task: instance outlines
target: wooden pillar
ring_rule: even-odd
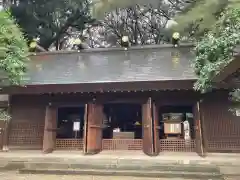
[[[9,129],[11,118],[8,119],[8,117],[3,123],[2,125],[4,126],[0,127],[2,130],[2,143],[1,147],[3,152],[5,152],[9,151]],[[10,105],[11,97],[10,95],[2,95],[2,97],[0,97],[1,100],[5,100],[3,101],[1,101],[3,105],[2,109],[6,110],[6,113],[7,111],[8,115],[10,115],[9,118],[11,116],[11,109]]]
[[[3,133],[2,148],[2,150],[5,152],[9,151],[8,144],[9,146],[9,130],[10,120],[6,120],[4,123],[4,126],[2,134]]]
[[[206,127],[205,123],[204,112],[204,104],[203,100],[201,100],[199,105],[201,106],[199,107],[201,110],[200,116],[201,122],[202,139],[204,154],[204,156],[206,156],[208,151],[208,139]]]
[[[93,102],[95,103],[88,103],[87,108],[87,113],[85,121],[86,127],[85,131],[85,136],[84,140],[85,146],[84,150],[85,154],[95,154],[99,153],[102,149],[102,135],[103,111],[103,106],[104,105]]]
[[[55,147],[56,139],[57,121],[57,109],[54,107],[49,105],[49,106],[46,107],[45,122],[44,130],[43,145],[43,153],[52,153],[54,151]]]
[[[158,154],[160,150],[159,138],[158,121],[158,116],[157,109],[155,105],[152,100],[152,98],[148,98],[148,100],[142,106],[142,122],[143,138],[143,152],[148,155],[153,156]]]
[[[4,125],[5,127],[4,123],[6,123],[2,120],[0,120],[0,151],[4,150],[3,149],[3,142],[4,140],[3,141],[4,137]]]
[[[194,113],[195,129],[195,133],[196,151],[199,155],[200,156],[204,157],[206,154],[205,155],[205,150],[203,145],[203,141],[202,126],[201,116],[200,111],[201,113],[200,108],[200,103],[199,101],[195,104],[194,109]]]
[[[158,109],[155,103],[153,103],[152,106],[153,114],[152,112],[153,118],[152,116],[153,120],[154,134],[154,140],[155,148],[154,155],[158,155],[160,152],[160,147],[159,132],[160,128],[159,123],[159,114]]]
[[[154,152],[153,147],[153,141],[152,136],[153,138],[152,129],[151,111],[151,98],[149,98],[146,103],[145,102],[142,106],[142,124],[143,138],[143,152],[148,155],[152,156]]]

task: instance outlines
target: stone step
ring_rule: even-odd
[[[210,180],[208,179],[215,180],[224,180],[223,176],[219,173],[211,173],[207,172],[203,173],[188,172],[172,171],[157,171],[137,170],[108,170],[82,169],[21,169],[20,168],[19,173],[24,174],[41,174],[68,175],[82,175],[103,176],[125,176],[138,177],[142,177],[151,178],[149,177],[156,178],[166,178],[170,179],[175,178],[179,178],[195,180]]]
[[[29,169],[57,169],[61,170],[70,169],[81,170],[85,169],[106,170],[123,170],[154,171],[162,171],[162,172],[166,171],[183,172],[204,173],[220,173],[220,172],[219,168],[214,165],[186,165],[172,164],[166,165],[168,164],[154,163],[133,163],[115,162],[117,161],[109,162],[100,162],[102,161],[96,162],[90,161],[88,162],[85,161],[76,163],[67,162],[63,163],[64,162],[55,163],[57,162],[51,163],[53,162],[10,162],[3,164],[1,164],[0,168],[3,169],[8,170]]]

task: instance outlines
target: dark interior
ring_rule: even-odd
[[[134,138],[137,139],[141,139],[142,137],[142,115],[141,104],[133,104],[117,103],[113,103],[111,104],[105,104],[104,107],[104,112],[105,116],[104,121],[105,127],[103,131],[103,138],[108,139],[112,139],[113,137],[113,130],[116,128],[120,128],[121,132],[134,132]]]
[[[159,121],[160,129],[159,138],[161,139],[165,138],[164,129],[164,122],[163,115],[168,116],[169,113],[178,113],[182,114],[181,122],[185,122],[183,121],[188,120],[190,128],[190,133],[191,139],[194,139],[195,137],[194,128],[193,111],[192,106],[163,106],[159,107]],[[177,135],[169,135],[174,137]],[[182,127],[183,129],[183,124]],[[169,118],[170,120],[170,117]]]
[[[85,109],[84,106],[79,106],[81,107],[64,107],[58,108],[58,122],[57,127],[58,129],[57,134],[57,138],[62,138],[66,139],[71,138],[83,138],[84,124],[84,113]],[[73,126],[74,122],[80,122],[80,131],[73,131]]]

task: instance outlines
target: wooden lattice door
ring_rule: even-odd
[[[102,147],[102,132],[103,112],[103,108],[102,104],[94,103],[89,103],[87,106],[87,121],[86,125],[87,127],[85,135],[85,144],[86,147],[85,152],[87,154],[95,154],[101,151]]]

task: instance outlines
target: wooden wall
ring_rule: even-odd
[[[102,101],[104,101],[104,95],[106,98],[106,94],[95,95],[89,94],[66,94],[68,95],[59,94],[57,95],[16,95],[12,96],[10,104],[12,117],[10,124],[9,144],[11,149],[17,148],[20,149],[42,149],[44,126],[44,122],[46,107],[49,103],[54,103],[60,106],[74,104],[84,104],[94,97],[101,97]],[[207,134],[208,147],[209,151],[216,151],[220,149],[233,150],[240,149],[240,121],[239,117],[233,116],[229,110],[231,104],[228,100],[228,94],[225,92],[214,92],[206,95],[201,107],[205,126],[206,128],[203,132]],[[193,105],[198,98],[198,94],[189,91],[175,92],[155,92],[139,93],[108,93],[108,100],[114,101],[121,98],[137,100],[140,102],[152,94],[154,98],[159,106],[166,105]]]
[[[15,96],[17,97],[13,97],[11,102],[10,109],[11,114],[12,118],[10,122],[9,137],[9,148],[12,149],[40,149],[42,148],[43,136],[44,120],[45,114],[45,107],[40,98],[34,97],[33,96],[29,97],[25,97]]]
[[[234,116],[232,111],[230,111],[232,103],[229,101],[229,97],[227,92],[214,92],[207,95],[204,99],[202,105],[202,118],[204,119],[205,127],[205,131],[208,143],[208,151],[224,151],[228,152],[235,151],[240,151],[240,117]]]

